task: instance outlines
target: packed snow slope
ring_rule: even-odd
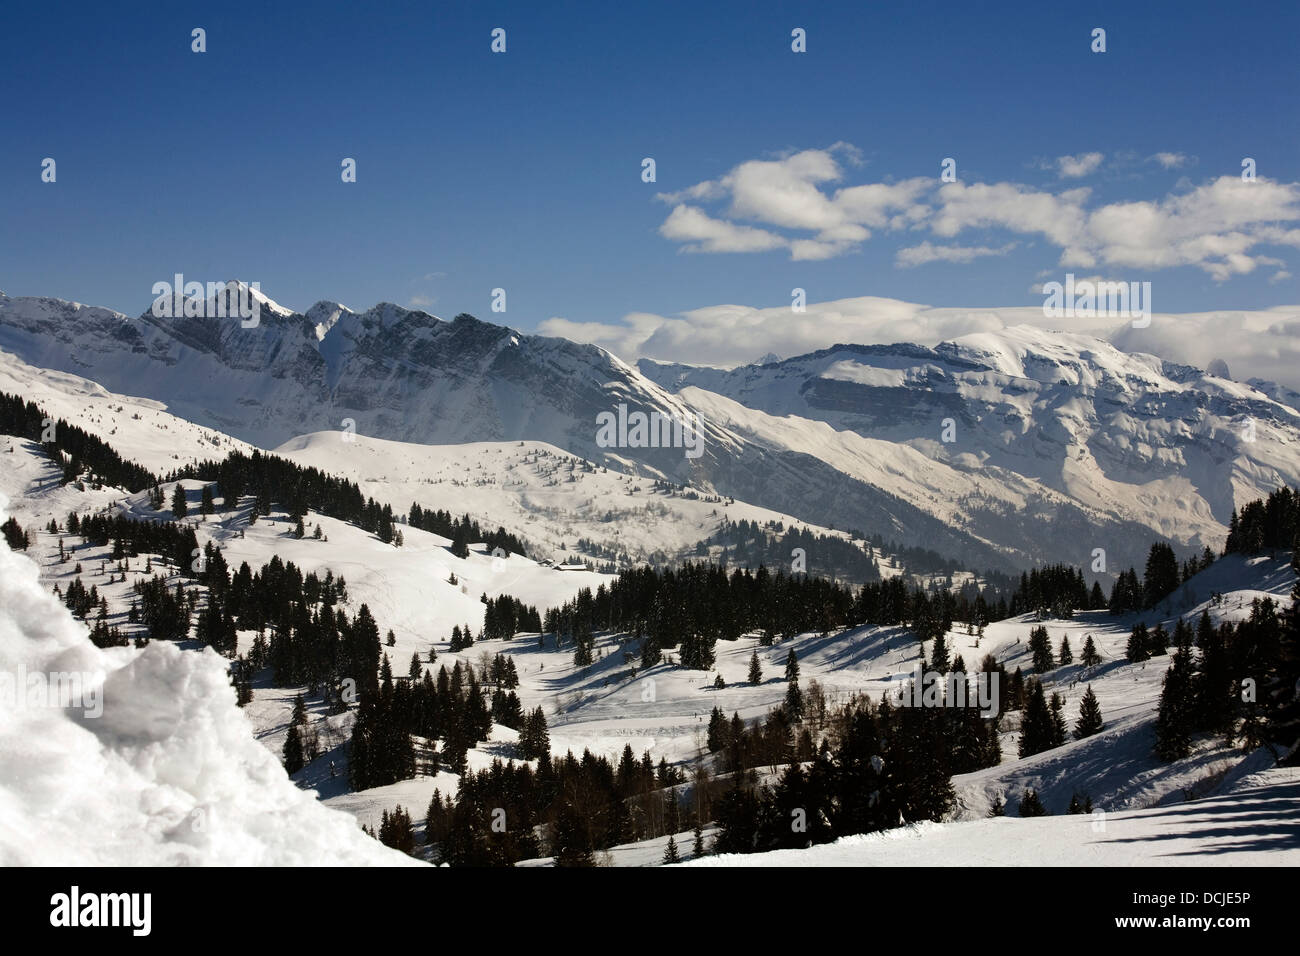
[[[1279,767],[1247,777],[1228,792],[1197,800],[1150,809],[1086,815],[1054,816],[1025,819],[1003,817],[956,824],[924,824],[873,834],[844,837],[834,843],[800,850],[784,850],[748,855],[720,855],[685,861],[682,865],[736,867],[929,866],[933,867],[1008,866],[1300,866],[1300,836],[1296,832],[1296,810],[1300,805],[1300,770]]]
[[[1015,328],[927,348],[842,346],[783,362],[724,372],[644,362],[636,369],[597,347],[532,335],[462,316],[451,322],[386,303],[359,314],[333,302],[318,303],[301,316],[267,301],[256,329],[226,318],[137,318],[57,299],[0,297],[0,347],[36,366],[90,377],[106,387],[161,401],[182,417],[266,448],[308,433],[349,428],[379,438],[431,444],[521,440],[547,443],[584,459],[730,496],[819,525],[856,528],[938,551],[975,567],[1015,568],[1035,560],[1089,560],[1085,531],[1106,539],[1116,564],[1138,563],[1152,531],[1189,546],[1220,543],[1232,506],[1265,494],[1281,480],[1300,481],[1300,418],[1283,390],[1245,385],[1118,349],[1085,336]],[[700,424],[702,455],[688,458],[682,448],[601,447],[596,416],[622,407]]]
[[[38,581],[38,566],[0,542],[0,681],[8,681],[0,701],[0,865],[399,865],[411,860],[364,835],[353,818],[325,807],[290,781],[277,759],[255,740],[249,721],[236,705],[223,660],[210,651],[195,652],[157,641],[144,648],[98,649],[90,643],[86,631]],[[57,680],[68,690],[54,694],[50,682]],[[0,494],[0,519],[8,501]],[[74,693],[73,677],[85,683]]]

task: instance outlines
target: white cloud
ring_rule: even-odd
[[[674,208],[659,230],[665,238],[686,243],[684,251],[713,253],[726,252],[747,252],[764,251],[785,246],[787,240],[766,230],[736,224],[712,218],[696,207],[680,205]]]
[[[1084,187],[1057,194],[1009,183],[990,184],[957,182],[943,185],[938,192],[940,207],[930,222],[931,229],[939,236],[952,238],[965,229],[997,227],[1020,233],[1040,233],[1057,245],[1068,246],[1079,241],[1087,218],[1083,206],[1091,191]]]
[[[857,150],[849,144],[838,143],[826,149],[803,150],[776,159],[743,161],[718,180],[704,181],[681,191],[658,194],[657,198],[675,206],[659,232],[669,238],[693,243],[686,251],[699,252],[761,251],[781,247],[789,248],[793,260],[826,259],[846,253],[871,237],[871,229],[903,229],[923,220],[930,210],[917,199],[935,183],[933,179],[921,177],[897,183],[874,183],[828,191],[843,175],[837,155],[856,165],[862,162]],[[696,207],[681,205],[688,201],[703,202],[729,199],[723,219],[714,218]],[[767,229],[743,225],[743,221],[811,234],[781,237]]]
[[[992,256],[1004,256],[1016,247],[1017,243],[1012,242],[997,248],[984,246],[973,247],[933,245],[927,240],[918,245],[901,249],[896,253],[895,264],[900,267],[907,268],[938,261],[954,263],[968,263],[977,258]]]
[[[1072,156],[1063,156],[1057,157],[1055,164],[1059,178],[1077,178],[1085,176],[1096,170],[1101,164],[1104,159],[1104,154],[1100,152],[1091,152]]]
[[[792,313],[789,305],[765,308],[731,304],[694,309],[672,318],[639,311],[613,323],[580,323],[552,317],[540,325],[539,332],[602,346],[630,363],[641,357],[721,367],[746,364],[769,352],[791,357],[842,343],[883,344],[906,342],[930,346],[964,335],[1022,325],[1095,335],[1127,351],[1151,353],[1169,361],[1204,368],[1215,358],[1224,359],[1239,380],[1259,376],[1300,390],[1300,305],[1257,311],[1153,315],[1147,329],[1133,329],[1130,321],[1104,317],[1045,318],[1041,306],[994,308],[940,308],[883,297],[857,297],[807,305],[805,313]]]
[[[1162,166],[1165,169],[1177,169],[1188,165],[1191,161],[1189,157],[1183,153],[1171,152],[1158,152],[1148,158],[1148,161],[1155,162]]]
[[[1000,230],[1021,235],[1039,235],[1060,248],[1059,266],[1082,269],[1125,267],[1149,271],[1188,266],[1199,268],[1219,282],[1273,263],[1255,250],[1262,244],[1300,245],[1300,229],[1290,227],[1300,216],[1300,186],[1263,179],[1248,183],[1231,174],[1197,185],[1184,181],[1162,198],[1118,201],[1096,207],[1088,186],[1054,191],[1016,183],[940,182],[934,177],[844,186],[840,157],[856,158],[853,148],[840,142],[829,148],[798,151],[778,158],[742,162],[720,178],[658,197],[674,206],[659,232],[694,253],[788,251],[793,260],[822,260],[850,253],[881,232],[929,230],[935,237],[952,240],[967,230]],[[897,251],[895,264],[903,268],[929,261],[965,262],[982,255],[1002,255],[1007,247],[989,243],[936,245],[926,241]],[[1099,152],[1057,157],[1054,164],[1062,178],[1079,177],[1098,168],[1105,157]],[[1152,159],[1168,166],[1189,162],[1183,154],[1158,153]],[[712,214],[687,199],[721,207]]]

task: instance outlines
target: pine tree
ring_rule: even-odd
[[[283,756],[286,772],[291,775],[301,770],[304,765],[303,751],[297,725],[291,723],[283,750]]]
[[[802,720],[804,704],[802,691],[798,683],[799,675],[799,668],[795,652],[792,647],[787,657],[785,674],[788,684],[785,701],[785,710],[793,721]]]
[[[693,852],[693,858],[701,858],[705,852],[702,826],[697,820],[693,833],[694,837]]]
[[[554,858],[556,867],[590,867],[595,865],[590,838],[584,821],[571,802],[564,800],[560,807],[554,829]]]
[[[1000,795],[997,795],[990,809],[989,817],[1001,817],[1005,816],[1005,807]]]
[[[1174,654],[1171,665],[1164,676],[1156,725],[1156,755],[1162,760],[1171,761],[1185,757],[1189,754],[1196,702],[1193,697],[1193,666],[1188,649],[1181,648]]]
[[[1065,744],[1067,731],[1063,710],[1064,700],[1058,693],[1054,692],[1051,698],[1050,704],[1052,723],[1052,731],[1050,743],[1053,748]]]
[[[713,685],[715,689],[725,689],[725,682],[721,675],[722,674],[718,674],[715,680]]]
[[[1176,556],[1170,544],[1157,542],[1151,545],[1144,576],[1143,587],[1146,606],[1153,607],[1176,589],[1179,583],[1179,569]]]
[[[680,857],[675,842],[674,838],[670,836],[663,858],[664,865],[670,865],[680,862]]]
[[[762,679],[762,674],[760,664],[756,652],[752,652],[748,673],[748,682],[752,685],[757,685],[761,683]]]
[[[1026,700],[1021,723],[1021,737],[1019,745],[1019,757],[1024,758],[1051,749],[1055,730],[1052,712],[1049,708],[1041,682],[1031,679],[1026,686]]]
[[[935,634],[930,659],[930,668],[937,673],[946,674],[950,668],[949,653],[946,642],[946,636],[943,631],[939,631]]]
[[[1061,666],[1065,666],[1073,663],[1073,655],[1068,636],[1068,634],[1062,638],[1058,659]]]
[[[1035,817],[1047,815],[1047,811],[1043,805],[1039,796],[1034,789],[1027,789],[1024,796],[1021,799],[1019,813],[1020,817]]]
[[[1040,675],[1045,673],[1055,667],[1049,636],[1045,627],[1038,625],[1031,629],[1029,647],[1033,655],[1032,662],[1036,673]]]
[[[1126,656],[1130,663],[1139,663],[1148,660],[1150,655],[1150,638],[1145,624],[1140,622],[1134,626],[1126,647]]]
[[[1077,793],[1073,793],[1066,813],[1072,815],[1091,813],[1092,806],[1090,797],[1085,797],[1082,801]]]
[[[1167,653],[1168,641],[1168,634],[1164,629],[1162,624],[1157,624],[1151,632],[1149,637],[1150,643],[1149,650],[1152,657],[1165,655]]]
[[[1084,648],[1082,653],[1081,662],[1084,667],[1091,667],[1095,666],[1101,662],[1101,658],[1095,647],[1095,643],[1091,634],[1086,637]]]
[[[1089,685],[1081,701],[1079,718],[1075,725],[1074,735],[1075,739],[1082,739],[1100,732],[1104,726],[1100,709],[1097,699],[1090,685]]]
[[[200,511],[203,516],[209,516],[213,514],[215,509],[212,487],[210,484],[205,484],[202,490]]]
[[[796,654],[793,648],[788,653],[785,669],[785,680],[789,683],[797,683],[799,679],[799,668]]]
[[[185,491],[181,484],[177,481],[172,498],[172,510],[174,515],[177,519],[184,518],[187,514],[187,508]]]

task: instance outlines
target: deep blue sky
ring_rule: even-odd
[[[1059,248],[1031,237],[967,231],[953,239],[880,233],[854,251],[825,261],[791,262],[788,252],[689,254],[657,232],[671,208],[653,196],[721,176],[741,162],[845,141],[865,159],[838,186],[937,175],[941,157],[956,156],[962,181],[1009,182],[1056,190],[1088,185],[1099,202],[1157,199],[1240,169],[1241,156],[1256,157],[1260,175],[1289,183],[1300,179],[1296,100],[1300,3],[1075,4],[656,3],[301,4],[21,4],[8,9],[1,72],[0,287],[12,295],[55,295],[138,314],[150,304],[150,286],[180,270],[190,279],[258,281],[269,296],[297,310],[328,297],[355,307],[428,298],[436,315],[467,311],[527,330],[548,317],[610,322],[633,310],[669,314],[721,302],[780,306],[799,285],[813,301],[871,294],[939,305],[1030,305],[1035,276],[1058,267]],[[1276,267],[1220,282],[1188,265],[1162,273],[1160,310],[1251,308],[1298,301],[1295,278],[1267,281]],[[900,269],[894,252],[922,240],[994,245],[1018,240],[1010,255]],[[1113,170],[1065,183],[1034,161],[1092,151],[1137,157]],[[1141,159],[1162,150],[1193,157],[1188,168],[1167,171]],[[508,289],[508,315],[490,315],[490,289]],[[1108,53],[1088,51],[1093,26],[1108,29]],[[807,29],[809,53],[791,54],[790,29]],[[508,53],[491,54],[489,31],[507,28]],[[340,183],[342,158],[357,158],[358,183]],[[190,29],[206,28],[208,52],[190,52]],[[57,159],[58,183],[40,182],[40,161]],[[644,155],[657,159],[658,183],[639,179]],[[1295,267],[1297,249],[1255,249]]]

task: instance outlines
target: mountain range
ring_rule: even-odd
[[[450,321],[385,302],[360,313],[324,300],[300,314],[254,292],[261,310],[255,329],[229,318],[129,316],[57,298],[0,296],[0,348],[39,368],[75,373],[114,391],[164,402],[174,414],[270,450],[313,432],[354,429],[362,435],[415,444],[542,441],[599,464],[731,497],[827,527],[881,534],[906,546],[924,546],[978,568],[1014,570],[1050,560],[1094,567],[1101,548],[1107,573],[1141,563],[1154,532],[1185,551],[1221,546],[1234,507],[1300,478],[1300,415],[1290,391],[1267,383],[1243,383],[1145,354],[1126,353],[1101,339],[1022,326],[962,337],[935,347],[846,345],[728,370],[642,360],[635,366],[596,346],[521,332],[462,314]],[[695,459],[679,448],[605,447],[597,440],[597,418],[620,407],[698,424],[705,452]]]

